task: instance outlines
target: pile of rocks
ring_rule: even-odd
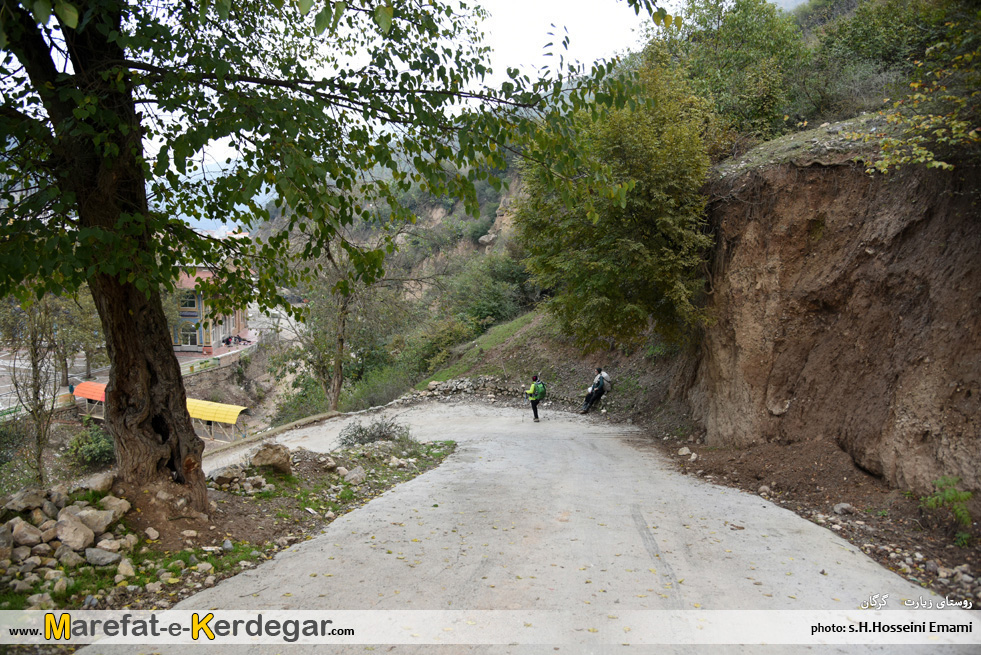
[[[429,384],[427,389],[423,391],[415,391],[404,397],[408,399],[419,398],[427,398],[460,394],[483,396],[492,402],[500,397],[519,396],[523,394],[523,390],[519,385],[508,384],[506,380],[493,376],[481,376],[474,378],[464,378],[454,379],[442,382],[434,381]]]
[[[45,491],[27,489],[18,492],[4,506],[4,513],[15,515],[0,526],[0,586],[5,586],[18,593],[27,592],[39,584],[43,592],[27,598],[32,608],[43,609],[51,606],[50,592],[61,593],[73,582],[66,572],[84,565],[100,567],[121,565],[123,554],[132,551],[140,540],[135,534],[127,534],[118,521],[131,508],[128,501],[109,495],[102,498],[97,507],[81,500],[70,503],[68,494],[62,488]]]
[[[240,464],[234,464],[211,472],[207,477],[208,483],[211,488],[253,495],[262,491],[271,491],[275,489],[275,485],[269,482],[261,475],[249,476],[244,465]]]

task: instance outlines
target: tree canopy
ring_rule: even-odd
[[[162,307],[159,289],[172,290],[182,265],[205,264],[216,274],[202,283],[219,315],[252,299],[264,306],[276,304],[280,288],[310,276],[335,245],[345,250],[354,279],[369,282],[378,277],[391,244],[368,250],[344,239],[340,229],[357,219],[372,220],[385,205],[395,219],[412,218],[397,198],[415,182],[424,192],[456,196],[477,212],[474,183],[504,165],[505,151],[534,141],[538,161],[560,172],[581,169],[576,151],[563,145],[563,117],[595,97],[613,105],[626,103],[630,84],[610,75],[615,64],[560,68],[534,80],[514,69],[496,90],[481,84],[490,69],[478,22],[484,11],[463,0],[272,0],[126,1],[0,0],[0,229],[0,294],[16,293],[21,299],[73,290],[88,282],[100,317],[112,366],[107,392],[107,424],[116,441],[121,478],[137,485],[169,476],[193,489],[193,506],[206,508],[201,459],[203,444],[193,433]],[[188,220],[199,216],[249,226],[267,218],[267,193],[289,208],[287,229],[260,243],[247,238],[219,240],[193,230]],[[653,11],[651,0],[627,0],[637,10]],[[305,237],[292,248],[289,240],[297,232]]]
[[[578,179],[556,191],[547,169],[526,168],[525,175],[527,198],[519,204],[515,223],[529,255],[526,261],[537,283],[551,296],[547,305],[570,335],[587,348],[595,348],[614,340],[628,343],[641,338],[650,326],[664,336],[677,341],[705,318],[698,301],[705,284],[700,265],[712,240],[704,231],[704,198],[700,191],[710,165],[702,133],[714,117],[706,101],[693,95],[676,68],[668,64],[665,52],[653,45],[645,54],[639,71],[645,102],[605,114],[579,114],[576,148],[582,148],[596,164],[608,167],[620,188],[619,197],[600,199],[587,178]]]

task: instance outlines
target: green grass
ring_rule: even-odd
[[[538,315],[536,311],[531,311],[511,321],[494,326],[475,340],[472,346],[454,363],[438,371],[415,386],[416,390],[425,390],[430,382],[434,381],[441,382],[464,376],[478,366],[484,353],[506,342],[531,323]],[[486,367],[484,372],[489,373],[493,370],[493,364]]]

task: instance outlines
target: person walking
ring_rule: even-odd
[[[589,410],[604,394],[609,381],[609,375],[603,371],[600,366],[595,369],[597,374],[592,384],[589,388],[583,404],[580,410],[580,414],[587,414]]]
[[[546,392],[546,388],[544,382],[540,380],[538,376],[535,374],[532,378],[532,383],[530,387],[526,392],[533,411],[534,422],[539,422],[539,418],[537,408],[539,402],[545,398]]]

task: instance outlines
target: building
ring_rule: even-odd
[[[250,340],[246,308],[236,309],[234,314],[217,317],[211,315],[208,299],[195,287],[198,280],[212,278],[212,273],[205,267],[199,266],[192,269],[183,270],[177,283],[179,320],[177,325],[172,325],[172,342],[176,351],[198,352],[209,355],[216,355],[229,351],[244,340]]]

